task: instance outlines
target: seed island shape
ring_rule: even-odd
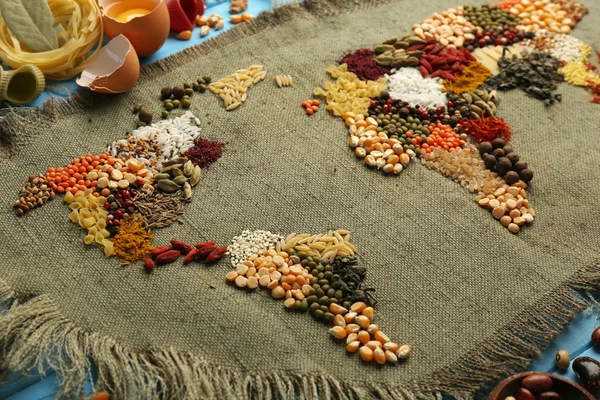
[[[260,289],[268,291],[275,300],[283,300],[283,305],[286,310],[310,314],[317,320],[331,327],[328,332],[337,339],[346,341],[346,350],[351,353],[358,351],[362,360],[379,364],[395,364],[410,357],[411,349],[410,345],[399,345],[391,340],[375,322],[375,309],[376,301],[372,293],[375,289],[366,286],[367,267],[361,266],[356,247],[350,242],[350,231],[340,229],[317,235],[291,233],[285,238],[267,231],[246,231],[234,238],[228,250],[233,269],[226,274],[226,280],[238,288],[253,291]]]
[[[593,94],[592,102],[600,103],[600,77],[590,63],[592,48],[568,34],[589,10],[576,0],[504,0],[497,3],[478,6],[462,6],[434,14],[421,23],[413,25],[413,32],[402,37],[388,39],[371,49],[365,48],[349,52],[325,70],[332,79],[314,90],[312,94],[325,100],[327,110],[343,119],[349,131],[348,144],[357,158],[362,159],[366,166],[390,174],[399,174],[414,161],[419,160],[425,166],[449,177],[475,195],[475,201],[511,232],[518,233],[524,226],[533,222],[535,215],[527,197],[527,191],[534,174],[509,142],[513,133],[506,121],[496,115],[499,92],[518,88],[549,106],[562,99],[555,91],[561,81],[584,87]]]
[[[89,154],[76,158],[65,167],[48,168],[46,174],[31,175],[13,206],[17,217],[23,215],[55,198],[56,194],[63,194],[70,210],[69,219],[87,231],[83,240],[86,245],[100,244],[106,256],[117,255],[123,265],[143,260],[146,270],[152,271],[156,264],[166,264],[174,261],[185,254],[184,265],[193,260],[213,262],[224,256],[227,246],[216,246],[214,242],[195,248],[173,239],[170,245],[154,247],[152,230],[166,227],[176,222],[182,223],[180,216],[184,211],[184,204],[192,200],[192,188],[199,183],[203,168],[207,168],[221,157],[225,143],[200,138],[200,120],[189,111],[169,119],[170,113],[179,108],[188,109],[191,105],[191,99],[195,92],[204,93],[208,89],[221,98],[227,111],[237,108],[247,99],[247,89],[263,80],[267,74],[261,65],[253,65],[213,82],[211,76],[204,76],[191,83],[174,86],[163,86],[159,96],[164,108],[161,113],[162,120],[152,125],[153,115],[146,107],[137,104],[132,111],[137,115],[136,128],[127,138],[117,140],[109,144],[108,151],[98,155]]]

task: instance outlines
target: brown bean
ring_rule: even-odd
[[[516,397],[515,395],[516,400],[536,400],[535,397],[532,393],[532,392],[525,388],[522,387],[517,390]]]
[[[531,374],[523,379],[522,383],[521,383],[524,388],[528,389],[533,392],[544,392],[549,391],[552,387],[552,380],[549,376],[541,374]]]
[[[562,400],[562,398],[558,393],[549,391],[548,392],[544,392],[542,393],[538,396],[538,400]]]
[[[600,327],[597,327],[593,332],[591,338],[592,342],[594,346],[600,346]]]

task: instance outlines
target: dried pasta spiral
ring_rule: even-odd
[[[276,83],[280,88],[284,86],[293,86],[293,79],[291,75],[277,75],[275,78]]]
[[[315,88],[313,92],[314,96],[321,96],[325,98],[327,102],[327,109],[336,116],[341,116],[347,112],[352,112],[356,114],[366,114],[372,97],[379,96],[381,92],[385,89],[386,78],[381,78],[376,81],[362,81],[353,73],[347,71],[347,64],[342,64],[337,67],[333,65],[329,66],[326,70],[332,78],[337,80],[334,82],[326,82],[322,88]]]
[[[54,17],[60,48],[43,52],[33,52],[25,48],[21,44],[8,28],[3,18],[0,17],[0,57],[6,65],[15,69],[25,64],[32,64],[38,67],[46,77],[59,80],[69,79],[81,72],[85,67],[90,58],[94,56],[101,48],[103,39],[103,29],[100,10],[95,0],[47,0]]]

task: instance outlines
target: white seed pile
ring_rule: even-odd
[[[131,136],[127,139],[118,140],[112,143],[109,147],[109,151],[113,157],[122,156],[135,156],[135,154],[123,154],[123,148],[135,142],[153,150],[158,149],[158,152],[151,151],[146,153],[146,157],[135,157],[147,165],[151,165],[150,161],[153,157],[158,159],[157,169],[163,162],[179,156],[194,146],[194,140],[200,135],[200,120],[189,111],[181,116],[173,119],[165,119],[145,127],[141,127],[133,131]],[[146,145],[151,143],[151,146]]]
[[[274,249],[277,242],[283,240],[283,236],[273,233],[269,231],[257,230],[256,231],[244,230],[240,235],[233,238],[231,244],[225,254],[229,255],[231,264],[236,267],[241,263],[245,261],[253,254],[257,254],[265,250]]]
[[[391,97],[396,100],[402,100],[409,103],[412,107],[418,105],[422,107],[436,107],[445,105],[447,101],[446,95],[442,92],[443,87],[441,78],[424,78],[418,70],[414,68],[401,68],[396,70],[392,70],[393,75],[386,75],[388,91]]]
[[[574,62],[580,59],[580,49],[583,42],[571,35],[567,34],[549,32],[545,30],[542,30],[536,33],[536,37],[532,40],[528,40],[524,42],[525,45],[532,44],[536,46],[540,50],[547,53],[560,60],[566,62]]]

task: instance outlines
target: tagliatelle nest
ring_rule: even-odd
[[[67,80],[84,70],[87,63],[101,48],[104,34],[101,18],[101,12],[95,0],[47,0],[54,17],[60,47],[54,50],[42,52],[34,52],[22,47],[20,43],[8,28],[3,18],[0,17],[0,57],[6,65],[15,69],[25,64],[32,64],[38,67],[46,77],[59,80]]]

